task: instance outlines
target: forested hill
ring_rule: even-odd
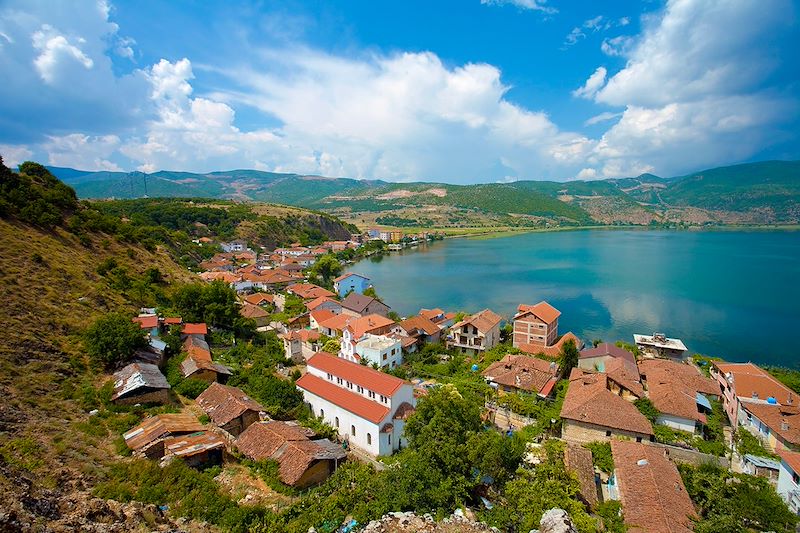
[[[682,176],[666,178],[645,174],[636,177],[589,181],[554,182],[550,181],[524,181],[505,184],[494,183],[462,186],[437,183],[395,183],[241,170],[202,174],[162,171],[154,173],[88,172],[62,168],[50,168],[52,172],[74,188],[81,198],[200,197],[272,202],[328,211],[335,214],[393,212],[390,217],[407,219],[422,226],[439,222],[407,217],[404,211],[426,207],[443,209],[453,221],[465,218],[465,211],[485,213],[496,219],[506,217],[505,221],[531,225],[539,224],[572,225],[628,223],[639,224],[666,223],[756,223],[760,224],[797,223],[800,219],[800,161],[768,161],[705,170]]]

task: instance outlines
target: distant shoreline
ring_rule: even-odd
[[[800,225],[786,224],[788,225],[729,225],[693,226],[682,228],[656,227],[637,225],[602,225],[580,226],[564,226],[544,228],[465,228],[463,233],[444,234],[444,239],[468,238],[477,239],[484,239],[499,238],[530,233],[541,233],[592,230],[616,230],[663,231],[710,232],[739,231],[758,231],[762,232],[783,231],[800,231]],[[449,228],[428,228],[422,231],[442,232]],[[410,228],[390,228],[386,228],[398,231],[408,230]]]

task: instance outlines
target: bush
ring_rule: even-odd
[[[110,313],[97,319],[86,331],[83,336],[85,348],[93,360],[101,363],[110,368],[128,359],[136,349],[144,348],[147,344],[145,334],[138,324],[134,322],[127,316],[120,313]]]
[[[610,475],[614,470],[614,465],[610,442],[592,442],[584,445],[588,449],[592,452],[592,458],[594,466],[595,466],[605,473]]]
[[[192,399],[196,398],[211,385],[206,381],[194,378],[189,378],[181,381],[173,390],[178,394]]]

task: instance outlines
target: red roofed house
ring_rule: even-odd
[[[338,293],[340,297],[344,297],[349,293],[353,293],[362,294],[367,288],[371,287],[370,279],[365,276],[356,273],[348,272],[334,279],[334,290]]]
[[[353,316],[360,317],[372,314],[377,314],[383,316],[387,316],[391,308],[376,298],[355,293],[351,293],[341,302],[342,312]]]
[[[392,331],[402,336],[413,337],[419,345],[426,343],[438,343],[441,337],[441,329],[433,322],[429,319],[422,316],[413,316],[402,321],[394,327]]]
[[[782,450],[778,452],[781,460],[776,490],[787,504],[790,510],[796,514],[800,514],[800,453]]]
[[[710,372],[712,378],[717,380],[722,396],[723,406],[734,429],[742,422],[747,422],[747,416],[742,407],[747,403],[765,403],[772,397],[776,405],[798,406],[798,397],[794,392],[761,368],[751,363],[730,363],[718,361],[713,363]]]
[[[558,337],[558,319],[561,313],[544,300],[535,305],[519,304],[518,312],[514,317],[513,340],[513,346],[521,349],[523,345],[546,346],[553,345]]]
[[[612,440],[611,445],[614,467],[614,472],[609,482],[609,492],[611,497],[621,501],[625,524],[630,533],[692,533],[695,524],[692,519],[696,514],[694,507],[676,467],[666,456],[663,449],[651,445],[619,440]]]
[[[497,345],[500,341],[500,324],[503,318],[487,308],[480,312],[470,316],[452,326],[447,342],[447,348],[457,348],[463,353],[476,355]]]
[[[185,323],[182,327],[181,332],[182,336],[194,335],[205,336],[208,332],[207,327],[205,323]]]
[[[325,309],[317,309],[319,310],[314,310],[309,313],[309,325],[311,329],[315,329],[327,335],[328,335],[321,324],[338,315],[338,314],[331,310]]]
[[[310,314],[317,325],[317,329],[323,334],[332,337],[341,337],[345,328],[351,321],[355,320],[355,317],[343,313],[338,315],[328,310],[321,310]],[[319,315],[326,314],[323,316]]]
[[[548,361],[525,355],[516,355],[508,354],[500,361],[492,364],[481,373],[487,381],[500,392],[516,392],[520,391],[537,394],[541,397],[548,397],[552,392],[557,381],[558,365],[554,362]]]
[[[406,443],[402,436],[406,419],[413,411],[416,404],[412,385],[406,381],[357,363],[323,353],[319,353],[308,360],[308,372],[296,381],[296,386],[303,392],[305,400],[311,407],[314,415],[322,417],[325,422],[335,428],[341,437],[348,441],[350,445],[374,456],[390,455]]]
[[[712,407],[706,395],[716,398],[720,394],[716,382],[702,375],[696,366],[685,363],[663,359],[646,359],[639,362],[639,369],[647,390],[648,397],[660,414],[656,422],[672,428],[693,433],[701,433],[706,423],[706,415],[711,413]]]
[[[342,307],[341,303],[327,296],[321,296],[306,303],[306,308],[311,312],[326,309],[324,310],[329,310],[337,314],[341,313]]]
[[[590,373],[574,367],[569,378],[569,387],[561,409],[562,427],[562,438],[567,441],[581,444],[596,441],[608,441],[615,437],[634,439],[638,442],[654,440],[653,428],[647,418],[631,403],[609,389],[608,377],[603,373]]]
[[[311,283],[296,283],[287,287],[287,292],[295,295],[304,300],[312,300],[322,296],[333,297],[336,295],[328,290]]]
[[[146,331],[152,337],[158,337],[159,333],[159,317],[153,313],[148,315],[141,315],[133,318],[132,321],[139,324],[141,329]]]

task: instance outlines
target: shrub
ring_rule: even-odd
[[[210,386],[210,383],[196,378],[189,378],[181,381],[174,389],[175,393],[185,396],[194,400],[198,396]]]
[[[132,322],[129,317],[120,313],[110,313],[97,319],[85,332],[83,338],[85,347],[92,359],[103,364],[107,367],[111,367],[128,359],[136,349],[144,348],[147,344],[144,333],[138,323]]]

